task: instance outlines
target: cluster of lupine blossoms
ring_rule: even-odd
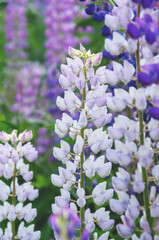
[[[45,109],[46,101],[45,97],[46,91],[46,87],[44,83],[42,78],[43,78],[45,73],[45,69],[43,65],[42,65],[37,62],[27,62],[18,72],[15,77],[16,93],[14,105],[11,107],[12,111],[18,111],[19,113],[20,114],[29,118],[32,117],[37,117],[37,118],[41,117],[42,113],[41,114],[42,110],[41,104]]]
[[[43,119],[45,111],[46,112],[47,112],[47,108],[48,102],[45,96],[47,89],[46,83],[44,79],[45,73],[45,67],[37,62],[27,62],[18,72],[15,76],[15,87],[16,93],[14,103],[11,107],[12,112],[18,112],[20,115],[29,119],[33,118],[38,119]],[[37,150],[40,156],[44,154],[50,150],[50,137],[46,129],[39,129],[38,132],[38,136],[36,140],[37,146]]]
[[[46,5],[45,12],[45,21],[46,29],[45,33],[46,39],[45,45],[46,51],[46,66],[48,70],[47,77],[48,91],[46,97],[51,101],[51,105],[48,111],[55,117],[59,114],[55,105],[56,97],[62,94],[62,90],[58,83],[59,73],[58,69],[59,65],[63,62],[69,46],[70,45],[74,47],[80,42],[77,36],[75,36],[75,30],[82,33],[88,33],[92,32],[92,27],[88,26],[85,28],[80,27],[78,30],[75,22],[81,14],[81,10],[75,0],[70,0],[66,1],[64,0],[61,2],[57,0],[45,0]],[[85,36],[80,40],[86,44],[90,43],[89,37]]]
[[[27,30],[26,26],[27,22],[26,17],[26,12],[27,0],[8,0],[8,4],[6,8],[6,39],[7,43],[5,47],[8,57],[8,67],[14,69],[20,69],[18,68],[22,66],[22,64],[27,57],[27,52],[26,54],[25,50],[27,47]],[[21,61],[18,60],[22,59],[21,60]]]
[[[85,0],[79,0],[79,1],[88,3],[85,11],[87,15],[93,15],[93,19],[98,22],[103,22],[104,24],[101,29],[101,35],[110,39],[112,39],[112,35],[114,30],[119,30],[127,28],[128,23],[135,18],[136,24],[132,24],[131,28],[134,33],[133,39],[140,37],[145,34],[147,40],[150,45],[155,42],[158,30],[158,26],[154,22],[156,22],[155,16],[157,20],[157,12],[154,13],[153,8],[158,8],[158,0],[127,0],[123,1],[117,0],[109,0],[101,2],[95,1],[90,2]],[[153,18],[153,22],[145,16],[145,21],[139,19],[134,17],[136,16],[136,10],[137,4],[140,4],[143,9],[145,9],[145,14],[151,12],[151,14],[155,15]],[[103,52],[103,57],[111,59],[114,59],[123,51],[117,51],[116,50],[114,54],[112,46],[110,48],[112,51],[107,51],[107,47]],[[127,44],[129,53],[131,53],[130,47],[131,48],[134,46],[133,41],[129,40],[128,43],[122,43],[125,48]],[[117,40],[121,47],[121,39],[119,42]],[[115,36],[114,41],[117,39]],[[146,20],[146,26],[144,25]],[[138,26],[140,25],[140,31]]]
[[[114,149],[108,149],[106,152],[107,159],[112,162],[120,165],[116,174],[118,177],[112,176],[112,185],[119,199],[110,199],[110,209],[121,216],[122,223],[116,226],[120,236],[127,239],[158,239],[159,230],[157,226],[157,219],[159,218],[158,185],[159,175],[158,168],[159,164],[158,159],[159,147],[158,143],[159,137],[158,131],[159,117],[158,99],[159,95],[158,89],[159,77],[159,31],[158,20],[159,12],[156,1],[144,1],[114,1],[119,5],[114,7],[111,14],[105,16],[105,24],[112,30],[112,39],[105,39],[105,49],[112,55],[116,55],[123,54],[123,64],[113,61],[111,69],[107,69],[105,72],[106,83],[121,86],[114,90],[114,96],[108,99],[107,104],[109,108],[114,112],[121,112],[127,109],[129,112],[128,116],[117,115],[114,120],[114,124],[108,128],[108,134],[114,141]],[[121,34],[117,29],[121,29],[125,32]],[[135,224],[140,218],[140,224]],[[124,10],[125,14],[120,14]]]
[[[67,51],[67,49],[71,42],[74,47],[78,42],[78,41],[77,37],[73,36],[73,33],[75,29],[76,24],[75,26],[74,20],[78,12],[78,9],[76,5],[74,0],[72,0],[60,2],[56,0],[46,0],[45,20],[46,28],[45,34],[47,38],[45,45],[47,52],[46,54],[47,66],[51,66],[54,64],[60,64]],[[54,25],[51,23],[54,22]]]
[[[34,224],[27,225],[33,221],[37,214],[37,210],[34,208],[32,208],[32,203],[23,203],[26,201],[32,201],[38,197],[38,190],[31,185],[31,181],[33,177],[33,172],[29,170],[29,164],[24,163],[27,161],[31,162],[37,159],[38,154],[36,150],[33,146],[30,141],[32,138],[32,131],[25,131],[18,135],[17,134],[17,130],[13,130],[11,134],[4,133],[4,131],[0,132],[0,178],[1,176],[0,185],[0,201],[2,202],[0,206],[0,222],[4,221],[8,221],[7,225],[4,231],[0,228],[0,240],[9,240],[18,239],[25,240],[29,239],[34,240],[40,240],[40,231],[34,231]]]
[[[62,162],[66,167],[59,167],[59,175],[52,174],[52,183],[56,186],[61,187],[61,195],[56,197],[55,198],[55,202],[52,206],[53,213],[57,214],[62,208],[66,208],[69,206],[75,213],[79,213],[81,222],[80,233],[81,240],[83,239],[84,227],[90,233],[94,231],[96,225],[105,231],[99,239],[106,239],[107,233],[108,230],[113,228],[114,224],[114,220],[110,218],[109,212],[103,207],[92,213],[90,209],[87,205],[87,201],[92,198],[96,206],[101,206],[112,198],[114,190],[106,185],[105,177],[109,176],[112,166],[112,162],[106,162],[105,156],[104,154],[99,157],[96,155],[101,151],[105,151],[112,146],[113,140],[109,138],[108,133],[102,128],[105,124],[110,122],[112,118],[112,114],[108,113],[106,105],[107,100],[111,95],[110,93],[106,93],[108,86],[104,84],[103,74],[105,70],[105,67],[98,68],[95,72],[94,66],[99,66],[102,57],[102,53],[92,55],[90,51],[86,52],[85,48],[81,44],[80,51],[69,47],[69,55],[73,58],[67,58],[67,65],[61,65],[61,69],[62,73],[59,79],[61,86],[65,89],[63,98],[59,96],[56,102],[61,111],[69,111],[62,114],[62,120],[56,120],[55,129],[56,134],[61,138],[62,138],[69,134],[70,138],[74,141],[74,146],[71,148],[67,142],[63,140],[60,141],[61,146],[60,148],[54,147],[53,151],[54,157]],[[92,192],[85,192],[85,177],[92,179],[96,176],[94,175],[97,174],[104,180],[95,186]],[[85,152],[86,148],[90,148],[91,151],[87,157]],[[68,235],[66,239],[75,239],[73,238],[68,238]],[[96,130],[93,125],[98,128]]]
[[[57,95],[62,93],[59,87],[58,82],[58,73],[57,66],[62,63],[64,57],[70,44],[73,46],[77,45],[79,39],[73,35],[76,26],[74,21],[78,13],[78,9],[76,5],[74,0],[65,1],[61,2],[56,0],[46,0],[45,18],[46,32],[45,30],[46,40],[45,44],[46,52],[46,65],[48,69],[47,80],[48,88],[48,92],[46,95],[47,98],[51,100],[51,102],[54,103]],[[49,111],[53,114],[56,112],[55,107],[52,103]]]
[[[92,54],[81,46],[80,51],[69,47],[69,54],[72,58],[67,58],[67,65],[61,65],[62,73],[58,81],[65,90],[64,97],[58,97],[56,102],[58,107],[64,112],[61,120],[56,120],[55,129],[56,134],[62,138],[69,135],[74,143],[72,147],[65,141],[61,140],[61,148],[54,147],[53,152],[54,156],[63,163],[66,167],[59,167],[59,175],[52,174],[52,183],[60,188],[61,195],[55,198],[55,202],[52,206],[53,213],[57,214],[61,209],[69,206],[72,211],[79,213],[81,222],[80,229],[80,238],[85,229],[96,239],[107,239],[113,226],[122,238],[135,240],[152,239],[159,240],[158,222],[159,218],[159,196],[158,192],[159,178],[159,163],[158,159],[159,147],[159,84],[159,33],[158,20],[159,12],[156,1],[133,1],[125,0],[119,1],[115,0],[112,5],[112,11],[105,15],[105,25],[110,28],[111,36],[105,40],[105,49],[112,56],[121,56],[120,61],[112,61],[107,68],[103,66],[95,71],[94,67],[100,64],[102,54]],[[97,182],[91,193],[87,188],[87,179],[98,179],[103,177],[103,181]],[[119,215],[118,224],[110,216],[110,210],[115,214]],[[92,212],[89,203],[90,197],[94,202],[96,211]],[[106,179],[112,171],[114,175],[111,179],[111,188]],[[101,228],[104,232],[101,236],[97,236],[96,227]],[[115,88],[112,95],[108,91],[108,85]],[[112,163],[117,170],[116,174],[112,170]],[[104,204],[109,201],[109,207],[104,208]],[[113,125],[109,124],[113,117]],[[90,149],[89,153],[86,148]],[[124,115],[120,114],[124,111]]]
[[[7,93],[5,97],[8,104],[8,105],[12,104],[13,98],[14,86],[16,85],[10,83],[11,80],[12,82],[17,72],[25,63],[28,57],[28,55],[26,51],[28,45],[27,40],[27,23],[26,14],[27,4],[27,0],[8,0],[7,5],[5,9],[5,37],[6,41],[5,48],[7,60],[7,70],[6,68],[7,77],[4,83],[5,88]]]

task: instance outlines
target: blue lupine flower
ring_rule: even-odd
[[[143,85],[146,86],[148,86],[154,83],[159,84],[159,64],[148,64],[150,65],[146,65],[142,66],[142,70],[145,72],[139,72],[137,77],[138,77],[139,82]]]
[[[119,56],[114,56],[110,54],[110,53],[105,50],[103,50],[103,57],[107,59],[114,60]]]
[[[140,4],[141,4],[141,0],[133,0],[133,2]]]
[[[132,37],[130,38],[137,39],[139,38],[141,34],[140,33],[140,29],[137,27],[138,26],[133,23],[129,23],[127,29],[128,34]]]
[[[143,72],[139,72],[137,76],[138,78],[138,80],[142,85],[147,86],[151,85],[153,82],[154,84],[154,80],[152,76],[148,74]]]
[[[156,33],[151,31],[150,29],[147,29],[145,33],[145,37],[147,42],[151,45],[152,44],[156,41]]]
[[[102,22],[106,19],[105,18],[106,11],[96,11],[98,12],[94,13],[93,18],[93,19],[98,22]]]
[[[149,110],[150,116],[155,119],[158,120],[159,120],[159,108],[155,107],[150,107]]]
[[[141,5],[142,3],[143,8],[147,8],[151,7],[151,6],[154,1],[155,0],[141,0]]]
[[[137,82],[133,80],[129,82],[127,86],[129,87],[127,88],[134,87],[137,89]]]
[[[101,29],[101,35],[105,37],[109,36],[111,33],[110,27],[109,29],[106,25],[103,25]]]
[[[95,12],[95,4],[91,4],[87,5],[87,8],[85,10],[85,12],[89,15],[93,15]]]

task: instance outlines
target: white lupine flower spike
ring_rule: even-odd
[[[9,186],[0,179],[0,200],[3,202],[0,206],[0,222],[7,219],[8,221],[7,227],[5,228],[4,233],[0,228],[0,239],[5,240],[19,239],[23,240],[28,239],[39,240],[41,235],[40,231],[34,231],[34,225],[24,227],[24,222],[20,222],[23,220],[27,223],[29,223],[33,221],[37,214],[37,209],[33,208],[31,202],[26,205],[23,203],[27,200],[32,201],[39,196],[38,190],[34,188],[31,184],[30,180],[32,180],[33,172],[29,170],[29,165],[25,163],[26,161],[31,162],[36,160],[38,155],[37,151],[29,141],[31,140],[33,136],[31,131],[26,130],[22,133],[18,134],[17,130],[13,130],[11,134],[8,134],[4,132],[0,132],[0,141],[4,144],[0,144],[0,152],[2,156],[0,162],[3,167],[1,167],[1,175],[8,180],[11,179],[11,185]],[[20,174],[25,182],[20,184],[18,178]],[[9,198],[12,198],[12,204],[9,203]]]
[[[112,146],[113,140],[109,138],[108,134],[103,128],[103,126],[111,121],[112,115],[107,108],[107,100],[112,95],[106,92],[108,87],[105,82],[102,76],[101,71],[104,73],[105,68],[101,68],[94,71],[94,67],[100,64],[103,53],[95,54],[88,53],[82,45],[81,46],[79,51],[69,47],[69,55],[73,58],[67,59],[68,65],[62,65],[62,72],[65,73],[65,77],[61,74],[59,81],[61,85],[65,90],[63,99],[60,97],[57,98],[57,106],[63,111],[67,109],[70,113],[67,117],[67,122],[63,115],[62,120],[56,120],[55,131],[58,136],[62,138],[68,135],[71,137],[74,142],[73,148],[63,140],[60,141],[61,148],[54,147],[53,152],[54,156],[63,163],[66,167],[59,167],[59,175],[52,174],[51,178],[52,184],[61,188],[61,196],[55,196],[55,204],[52,205],[52,209],[54,214],[58,212],[60,213],[60,209],[70,207],[74,213],[80,213],[81,225],[81,235],[84,231],[84,226],[88,232],[92,232],[97,224],[104,232],[112,228],[115,221],[110,219],[108,211],[103,210],[103,218],[104,222],[92,213],[87,208],[87,203],[89,199],[93,200],[98,207],[108,202],[113,195],[113,189],[106,189],[106,182],[105,178],[110,176],[112,166],[112,162],[107,162],[104,155],[101,157],[95,157],[94,155],[101,151],[105,151]],[[91,179],[95,178],[96,174],[103,179],[103,183],[99,183],[94,189],[93,191],[86,191],[85,184],[86,177]],[[86,148],[91,148],[92,152],[86,159]],[[79,114],[77,119],[73,119],[73,115],[76,110]],[[69,77],[71,75],[73,76],[73,80],[71,83]],[[93,124],[91,128],[89,127],[90,120]],[[74,191],[74,195],[72,195],[72,191]]]

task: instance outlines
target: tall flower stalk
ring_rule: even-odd
[[[84,147],[83,145],[83,149],[81,153],[80,160],[81,175],[80,175],[81,177],[80,186],[83,190],[85,188],[84,184],[85,178],[84,170],[83,167],[85,155],[84,154]],[[86,65],[84,68],[84,73],[85,81],[83,90],[82,101],[82,108],[83,112],[85,110],[86,94],[86,88],[87,74],[87,70]],[[82,236],[84,229],[85,224],[84,223],[84,207],[80,208],[80,216],[81,222],[80,235]],[[80,132],[82,140],[83,138],[84,140],[84,128],[82,128]],[[87,59],[84,59],[85,64],[86,64]]]
[[[152,176],[156,167],[153,161],[158,150],[154,150],[155,146],[158,146],[158,133],[155,140],[151,129],[152,123],[156,121],[156,129],[159,118],[157,114],[158,108],[157,102],[158,96],[157,92],[154,87],[158,88],[158,65],[156,59],[158,58],[159,46],[157,41],[159,33],[158,25],[158,11],[154,2],[150,1],[133,1],[127,2],[115,0],[116,5],[113,9],[110,15],[106,15],[105,20],[106,26],[110,28],[112,32],[112,39],[105,39],[105,48],[111,55],[116,56],[120,55],[122,64],[112,61],[112,69],[105,70],[105,82],[119,87],[114,90],[114,96],[108,100],[108,107],[115,112],[121,112],[127,108],[132,109],[131,119],[125,116],[118,115],[114,118],[115,122],[108,130],[109,136],[115,140],[115,149],[108,149],[106,154],[109,161],[120,165],[117,173],[117,177],[113,176],[112,181],[114,189],[118,195],[119,200],[111,199],[110,204],[111,210],[119,215],[123,214],[121,217],[123,224],[116,225],[118,232],[121,237],[126,238],[138,239],[135,233],[141,230],[142,234],[140,239],[144,238],[149,239],[157,239],[157,235],[155,235],[154,228],[155,223],[154,218],[158,216],[154,211],[154,205],[158,205],[156,201],[156,196],[155,183],[151,182],[151,188],[149,182],[151,178],[155,180]],[[137,228],[135,221],[138,218],[141,210],[143,215],[140,221],[140,226],[143,230]],[[135,194],[143,193],[143,202],[138,199]],[[119,27],[124,30],[122,35],[117,31]],[[117,84],[122,80],[123,90]],[[125,11],[125,15],[121,15],[121,11]],[[133,185],[132,190],[128,185]],[[130,190],[132,195],[128,196]],[[136,12],[136,17],[132,15]],[[144,204],[141,208],[139,204]]]
[[[142,167],[142,174],[143,180],[145,184],[145,188],[143,192],[144,204],[145,209],[146,213],[146,218],[149,224],[151,230],[151,234],[153,238],[154,237],[153,228],[152,224],[153,222],[151,218],[150,210],[149,195],[148,181],[147,172],[146,168]],[[144,127],[143,116],[143,112],[140,110],[138,110],[139,122],[139,132],[140,146],[143,145],[144,145]],[[136,55],[136,59],[137,73],[141,71],[140,64],[140,42],[138,39],[137,46]],[[137,11],[137,17],[140,18],[141,5],[139,3]],[[137,81],[137,88],[140,89],[141,87],[141,85],[139,81]]]
[[[66,168],[59,167],[59,176],[55,174],[52,174],[52,183],[60,188],[61,196],[55,197],[55,202],[52,206],[53,213],[56,214],[63,208],[69,207],[74,212],[80,215],[80,219],[81,223],[80,228],[80,240],[86,234],[84,230],[85,228],[89,234],[95,230],[95,222],[104,232],[112,228],[114,224],[114,220],[111,220],[109,216],[109,211],[105,211],[105,208],[98,209],[95,213],[91,213],[87,205],[87,200],[92,198],[97,206],[101,206],[113,196],[113,190],[111,189],[106,190],[106,181],[98,184],[90,194],[86,195],[87,190],[85,186],[86,178],[92,179],[96,173],[102,178],[109,176],[111,169],[111,163],[105,163],[105,155],[95,159],[95,155],[100,151],[104,151],[112,145],[112,141],[103,129],[103,125],[111,121],[112,115],[108,113],[105,105],[108,95],[110,98],[111,94],[106,93],[107,86],[104,86],[102,80],[102,74],[105,68],[101,67],[95,72],[94,67],[99,65],[103,54],[91,54],[90,50],[88,51],[81,45],[79,50],[70,47],[68,53],[73,58],[67,58],[67,65],[61,65],[61,69],[62,73],[59,79],[60,85],[65,89],[64,98],[58,96],[56,102],[58,107],[63,111],[67,110],[72,116],[70,116],[66,113],[63,113],[62,120],[56,120],[55,129],[56,134],[60,137],[64,137],[68,134],[75,141],[72,153],[71,148],[67,142],[60,140],[61,148],[54,147],[53,152],[54,156],[64,164],[66,165]],[[90,147],[91,150],[89,158],[86,154],[86,148]],[[57,232],[55,228],[55,234],[60,237],[61,232]],[[102,234],[102,240],[108,234],[107,232]],[[67,229],[65,229],[66,239],[68,238],[68,234]],[[92,128],[89,126],[92,121]],[[96,131],[93,127],[97,127]],[[104,217],[100,218],[100,214]],[[76,237],[79,237],[78,232]]]
[[[7,43],[5,47],[7,53],[8,59],[8,67],[12,69],[13,70],[19,69],[23,64],[27,58],[27,54],[25,51],[27,47],[27,26],[26,28],[27,23],[26,16],[27,0],[9,0],[6,9],[6,39]]]
[[[4,182],[0,179],[0,199],[3,203],[3,205],[0,205],[0,222],[6,219],[8,220],[8,224],[4,231],[0,227],[0,238],[3,240],[7,239],[10,240],[19,239],[24,240],[29,238],[35,240],[40,240],[40,231],[34,231],[34,226],[33,224],[29,226],[25,227],[24,222],[25,220],[27,224],[33,221],[37,214],[36,208],[33,208],[31,203],[24,205],[24,203],[27,199],[31,201],[38,197],[38,191],[31,185],[31,181],[33,176],[33,172],[29,170],[29,165],[24,163],[26,158],[30,162],[36,160],[38,155],[37,152],[30,142],[32,138],[32,131],[27,132],[26,130],[22,133],[18,135],[16,130],[13,130],[11,134],[4,133],[4,131],[0,132],[0,142],[3,144],[0,144],[0,175],[4,177],[7,180]],[[21,179],[19,181],[20,175],[26,181],[20,185]],[[8,186],[9,178],[11,181],[11,186]],[[9,197],[10,196],[12,200],[10,204]],[[20,223],[18,225],[18,219]]]

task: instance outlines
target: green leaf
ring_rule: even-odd
[[[27,118],[26,120],[28,123],[38,125],[45,126],[46,122],[42,120],[34,118]]]
[[[33,182],[34,187],[39,188],[39,189],[44,187],[49,186],[50,182],[50,178],[46,178],[44,175],[38,174],[36,176],[36,180],[37,181]]]
[[[51,130],[55,131],[53,130],[55,130],[55,125],[53,124],[54,125],[50,125],[46,126],[46,129]]]
[[[17,129],[17,125],[13,123],[7,121],[1,120],[0,123],[1,123],[5,124],[14,129]]]
[[[49,225],[48,222],[44,225],[44,226],[42,230],[42,235],[43,239],[48,239],[53,235],[53,231]]]

